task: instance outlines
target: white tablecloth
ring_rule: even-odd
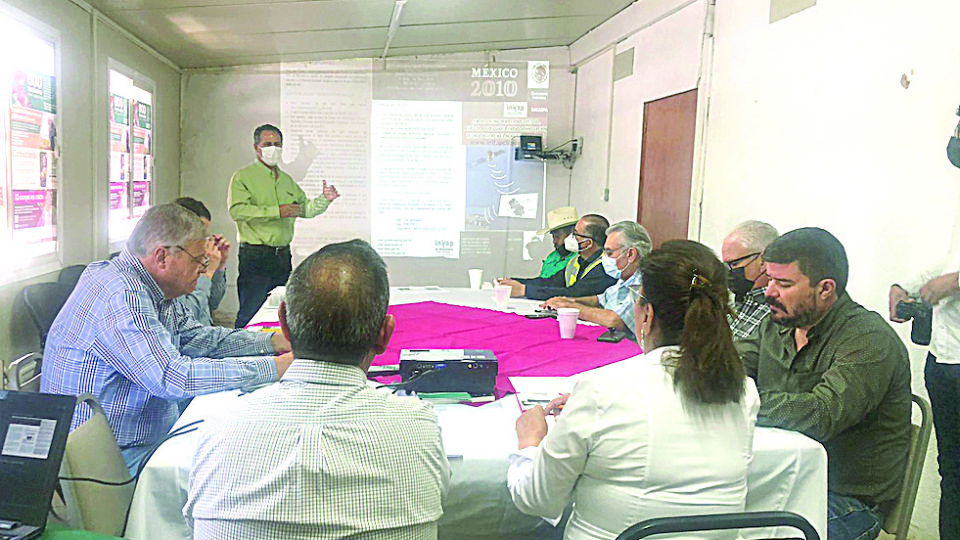
[[[452,473],[451,485],[444,500],[444,515],[438,525],[441,539],[509,539],[542,534],[546,524],[539,519],[519,513],[513,505],[506,487],[507,456],[516,446],[514,423],[519,411],[515,398],[508,396],[502,400],[479,407],[456,405],[436,405],[446,451],[450,458]],[[804,516],[816,527],[822,538],[826,538],[826,511],[827,457],[822,445],[801,434],[772,428],[758,428],[755,435],[754,458],[748,477],[747,511],[788,510]],[[172,439],[160,447],[144,469],[137,485],[125,537],[140,540],[185,540],[192,537],[180,512],[186,501],[190,468],[197,438],[195,432]],[[440,289],[409,288],[391,290],[392,303],[397,304],[431,300],[460,305],[494,308],[493,290]],[[198,419],[215,419],[230,415],[242,399],[236,391],[196,397],[174,428]],[[513,299],[508,309],[519,311],[531,310],[537,302]],[[270,308],[264,308],[255,320],[271,320]],[[784,536],[797,536],[793,529],[778,531]]]

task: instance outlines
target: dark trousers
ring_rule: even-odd
[[[245,327],[263,304],[271,290],[278,286],[285,285],[292,269],[290,246],[279,248],[241,243],[239,254],[239,271],[237,281],[237,287],[239,299],[239,307],[235,327],[240,328]]]
[[[931,403],[938,451],[938,463],[941,480],[941,494],[939,510],[940,540],[960,540],[960,364],[941,364],[936,362],[936,357],[928,353],[925,369],[925,383]]]

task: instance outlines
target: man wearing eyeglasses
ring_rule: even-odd
[[[736,317],[729,322],[735,339],[744,339],[756,331],[760,324],[769,314],[770,310],[764,299],[768,278],[763,266],[762,255],[764,249],[780,235],[771,224],[759,221],[747,221],[737,226],[724,240],[722,246],[722,258],[729,271],[728,284],[730,291],[734,294]]]
[[[152,447],[166,435],[179,416],[178,401],[198,395],[277,381],[292,361],[289,352],[290,344],[281,334],[253,332],[201,325],[177,299],[193,290],[201,273],[211,264],[204,251],[207,240],[206,229],[199,218],[175,203],[151,207],[136,225],[123,251],[112,260],[90,263],[53,323],[46,342],[41,388],[43,392],[75,396],[87,392],[94,394],[102,404],[128,467],[133,471],[149,454]],[[79,404],[70,429],[77,427],[91,417],[91,409]]]
[[[636,300],[630,289],[631,285],[639,284],[640,276],[638,271],[641,259],[651,252],[652,244],[649,234],[643,226],[633,221],[621,221],[607,229],[607,239],[603,249],[602,265],[605,272],[617,281],[599,295],[571,298],[562,296],[549,299],[544,305],[553,309],[564,308],[576,308],[580,310],[578,318],[624,333],[632,338],[634,334],[634,304]]]
[[[574,297],[596,295],[604,291],[615,282],[615,278],[608,276],[601,263],[602,249],[607,238],[607,229],[610,223],[603,217],[596,214],[586,214],[576,222],[573,232],[564,239],[565,250],[578,254],[566,264],[563,271],[549,277],[531,278],[500,278],[496,281],[502,285],[511,285],[511,297],[523,297],[536,300],[545,300],[558,296],[570,296]]]

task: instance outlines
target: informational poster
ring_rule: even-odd
[[[37,254],[54,251],[56,238],[57,136],[57,116],[56,82],[53,76],[36,71],[20,69],[12,72],[12,85],[9,112],[10,206],[6,214],[10,225],[9,229],[14,240],[22,245],[33,246],[27,248],[28,253]]]
[[[391,257],[429,257],[455,259],[486,254],[494,236],[501,246],[507,237],[502,231],[515,232],[515,244],[520,245],[524,231],[537,231],[544,219],[545,165],[540,161],[514,161],[512,151],[521,135],[547,135],[550,62],[538,61],[462,66],[433,65],[421,60],[393,59],[381,66],[339,62],[283,63],[281,81],[281,127],[284,132],[284,169],[294,177],[311,197],[319,194],[322,178],[337,186],[342,196],[321,219],[299,221],[293,244],[295,253],[310,253],[325,243],[356,237],[368,239],[381,255]]]
[[[110,164],[108,178],[110,194],[109,238],[112,243],[127,238],[138,220],[151,204],[151,188],[153,177],[153,119],[152,94],[138,85],[133,79],[115,70],[110,70]]]
[[[373,247],[383,256],[442,257],[459,257],[459,229],[449,224],[462,221],[464,210],[464,164],[463,146],[459,144],[461,131],[461,104],[457,102],[396,101],[378,100],[373,103],[372,130],[372,177],[371,202],[373,219],[371,225]]]
[[[129,99],[119,94],[110,94],[110,159],[109,163],[110,205],[109,218],[111,223],[130,218],[130,212],[128,204],[130,188],[128,184],[131,176],[131,135],[129,122],[130,114]]]
[[[142,216],[150,205],[150,183],[143,181],[134,181],[132,184],[131,206],[133,215],[136,217]]]
[[[32,243],[53,241],[56,237],[56,190],[14,190],[12,198],[13,207],[12,226],[15,235],[22,240]]]
[[[284,135],[283,167],[311,198],[322,194],[323,179],[338,188],[341,197],[321,216],[315,219],[298,221],[292,246],[295,258],[303,258],[325,244],[356,238],[370,239],[370,124],[372,80],[370,59],[329,62],[284,63],[281,76],[281,129]]]

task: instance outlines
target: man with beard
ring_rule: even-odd
[[[747,221],[737,226],[724,240],[722,246],[722,258],[729,271],[728,284],[729,289],[735,296],[735,318],[730,318],[730,324],[735,340],[746,338],[756,331],[760,324],[769,315],[769,308],[764,301],[764,292],[769,279],[763,269],[762,255],[764,250],[779,234],[771,224],[759,221]]]
[[[848,273],[847,258],[842,244],[829,232],[814,227],[790,231],[768,245],[763,255],[769,282],[764,296],[772,312],[753,335],[739,345],[747,373],[755,379],[762,399],[757,424],[799,431],[823,443],[828,455],[828,539],[833,540],[871,539],[877,537],[884,518],[899,495],[907,457],[910,434],[911,392],[909,359],[905,347],[883,317],[855,303],[845,291]]]

